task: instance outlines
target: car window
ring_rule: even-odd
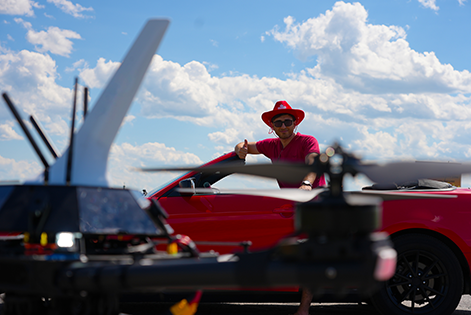
[[[231,174],[223,178],[216,182],[211,185],[212,188],[227,189],[249,189],[253,188],[264,189],[280,189],[275,179],[264,178],[256,176],[245,175],[241,174]]]

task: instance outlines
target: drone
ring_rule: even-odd
[[[119,296],[124,293],[157,292],[164,290],[219,288],[304,286],[319,294],[327,290],[340,294],[353,287],[366,296],[374,292],[380,283],[393,276],[396,264],[396,254],[387,235],[375,232],[380,226],[381,200],[371,195],[348,195],[341,189],[344,174],[365,173],[369,178],[393,179],[407,167],[417,170],[412,176],[423,177],[431,168],[418,169],[408,164],[367,165],[335,146],[319,156],[313,165],[228,166],[219,172],[242,172],[263,176],[269,174],[283,180],[293,181],[311,171],[330,174],[331,187],[301,196],[291,190],[273,197],[297,200],[296,233],[282,240],[277,246],[264,251],[237,253],[229,257],[211,253],[200,253],[193,242],[180,242],[166,221],[167,213],[157,202],[144,198],[141,192],[125,189],[110,188],[106,175],[106,166],[110,148],[155,52],[164,36],[169,23],[167,19],[151,19],[147,23],[79,129],[75,133],[76,96],[74,102],[69,146],[62,155],[58,154],[40,128],[35,128],[55,158],[53,165],[48,163],[9,97],[3,92],[3,97],[44,165],[44,171],[34,179],[23,184],[0,186],[0,292],[5,293],[3,314],[119,314]],[[155,245],[160,241],[179,245],[180,251],[158,251]],[[470,167],[463,165],[451,170],[443,170],[443,174],[471,172]],[[343,223],[333,223],[333,217],[344,217]],[[417,193],[411,198],[422,198]],[[197,171],[206,172],[205,166]]]

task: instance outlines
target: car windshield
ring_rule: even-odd
[[[161,185],[151,191],[146,194],[149,196],[151,196],[162,189],[174,182],[174,181],[184,177],[191,172],[187,172],[182,175],[179,175],[175,177]]]

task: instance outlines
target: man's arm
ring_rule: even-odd
[[[308,165],[312,165],[314,162],[315,157],[319,154],[313,152],[313,153],[308,154],[305,159],[305,163]],[[307,174],[303,181],[309,181],[311,184],[312,185],[314,182],[316,178],[317,174],[312,172],[308,174]],[[307,185],[302,185],[298,188],[300,189],[307,190],[311,190],[312,188],[312,186]]]
[[[234,149],[235,153],[239,156],[240,159],[245,159],[247,154],[260,154],[260,153],[257,148],[256,143],[257,142],[248,142],[245,138],[244,142],[241,142],[236,145]]]

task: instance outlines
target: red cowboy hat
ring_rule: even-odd
[[[289,114],[294,116],[295,118],[295,125],[296,125],[300,124],[303,119],[304,119],[305,115],[304,111],[297,109],[292,109],[290,105],[285,101],[283,100],[284,101],[278,101],[275,105],[273,110],[263,113],[261,117],[264,122],[270,127],[272,127],[272,126],[271,122],[273,117],[280,114]]]

